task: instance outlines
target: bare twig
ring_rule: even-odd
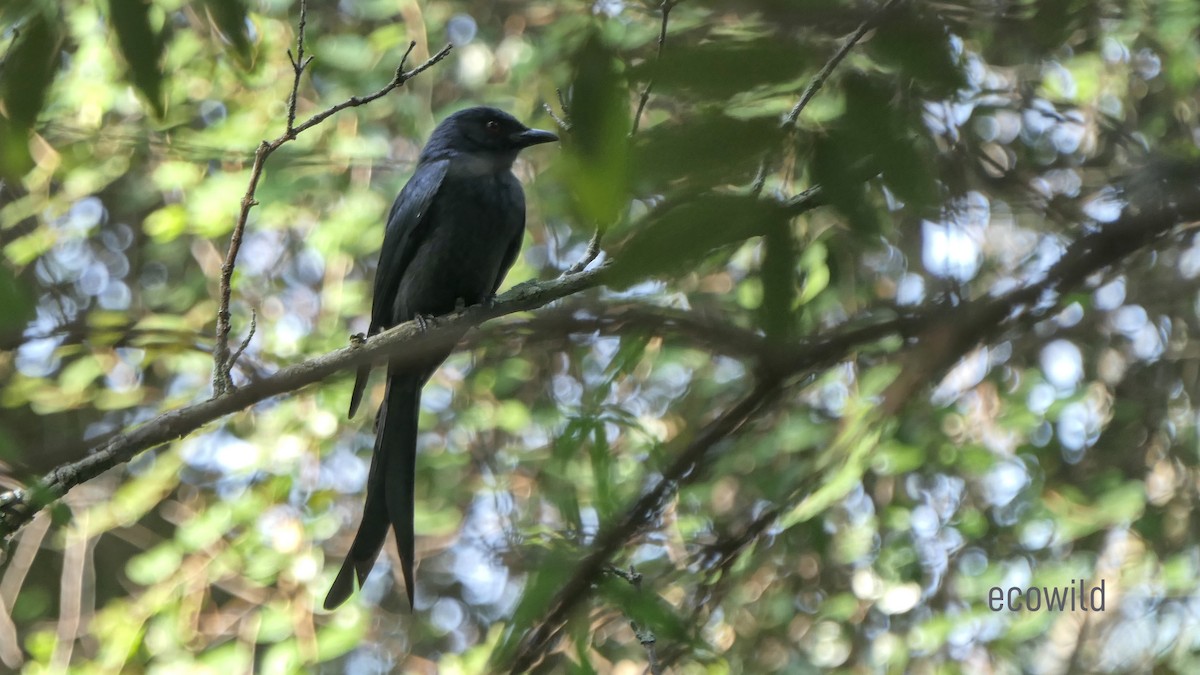
[[[750,190],[751,194],[756,196],[760,194],[765,186],[768,164],[766,155],[760,161],[755,177],[752,182]]]
[[[256,311],[251,309],[251,317],[250,326],[247,334],[237,350],[233,353],[229,361],[230,369],[234,366],[248,347],[256,331],[257,325],[256,321],[257,317]]]
[[[603,232],[602,228],[597,228],[593,233],[583,257],[569,268],[563,272],[562,276],[568,276],[581,272],[598,257],[600,250],[600,244]]]
[[[570,108],[567,102],[564,94],[561,88],[556,88],[555,93],[564,117],[569,120],[570,114]]]
[[[287,53],[294,72],[294,78],[288,104],[287,133],[292,133],[294,128],[299,85],[302,74],[312,60],[312,56],[305,58],[304,42],[306,25],[307,3],[303,0],[300,4],[300,16],[298,24],[297,50],[294,57],[290,49]]]
[[[897,5],[905,0],[888,0],[860,24],[857,29],[846,37],[840,47],[808,84],[795,105],[785,117],[781,125],[785,130],[794,127],[800,114],[812,100],[835,69],[867,32],[873,28],[879,19]]]
[[[656,64],[661,60],[665,44],[670,12],[680,0],[664,0],[660,6],[661,14],[661,25],[657,43]],[[630,136],[635,135],[639,129],[641,117],[648,102],[654,82],[652,73],[640,96],[639,102],[634,116]]]
[[[647,653],[648,671],[651,675],[660,675],[663,671],[663,666],[658,657],[656,646],[657,639],[653,631],[631,620],[630,626],[636,637]],[[631,565],[628,571],[610,565],[605,571],[623,579],[640,592],[642,587],[643,576]]]
[[[648,669],[651,675],[661,675],[663,672],[663,668],[657,656],[656,644],[657,640],[655,634],[651,631],[640,626],[635,622],[631,621],[631,627],[640,643],[647,653],[648,665]]]
[[[295,125],[295,112],[300,77],[313,58],[304,56],[304,32],[306,24],[306,3],[301,0],[301,19],[298,25],[297,52],[295,56],[288,52],[294,73],[293,86],[288,99],[288,117],[285,132],[273,141],[263,141],[257,148],[246,193],[242,197],[240,209],[221,270],[216,334],[213,352],[214,364],[213,385],[214,397],[224,396],[233,390],[231,375],[235,360],[229,348],[231,283],[250,210],[258,204],[255,196],[267,158],[286,143],[296,139],[299,134],[319,124],[336,113],[348,108],[364,105],[384,96],[446,57],[453,47],[449,44],[420,65],[409,71],[404,70],[408,58],[417,43],[411,42],[390,82],[373,94],[352,97],[312,116],[299,125]]]
[[[615,566],[608,566],[606,569],[607,572],[624,580],[636,588],[640,590],[643,577],[641,573],[637,572],[633,566],[630,566],[629,570],[625,570]]]
[[[542,105],[545,110],[555,122],[562,131],[567,132],[571,130],[570,116],[567,104],[561,88],[557,88],[556,93],[562,113],[561,118],[548,103]]]

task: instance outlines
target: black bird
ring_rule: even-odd
[[[553,133],[529,128],[505,112],[488,106],[462,110],[446,118],[434,131],[420,155],[415,173],[398,195],[390,211],[376,275],[369,336],[410,320],[446,314],[457,308],[490,301],[520,251],[525,225],[524,192],[510,168],[521,149],[559,139]],[[414,531],[413,520],[416,441],[421,389],[450,350],[418,368],[389,366],[385,397],[376,417],[376,436],[361,524],[343,565],[324,602],[325,609],[338,607],[353,593],[354,581],[362,585],[383,546],[389,522],[394,530],[410,605],[414,595]],[[353,417],[361,401],[371,365],[359,368],[348,413]]]

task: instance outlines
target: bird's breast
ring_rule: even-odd
[[[427,235],[418,247],[401,283],[402,314],[443,314],[453,310],[460,299],[468,305],[484,302],[506,270],[502,268],[510,248],[523,235],[524,201],[520,186],[509,171],[506,175],[458,176],[448,174],[425,217],[429,219]]]

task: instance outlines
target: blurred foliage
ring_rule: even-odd
[[[270,158],[234,277],[234,333],[240,341],[255,310],[258,329],[234,376],[242,384],[338,346],[365,327],[384,214],[434,123],[461,106],[488,102],[546,129],[545,102],[570,126],[561,145],[528,151],[516,168],[527,190],[530,226],[521,258],[504,285],[555,277],[582,257],[594,229],[603,228],[612,284],[562,301],[581,315],[602,315],[628,303],[686,311],[700,321],[788,340],[907,311],[936,312],[1037,279],[1074,239],[1115,219],[1128,201],[1170,198],[1177,176],[1197,161],[1200,10],[1186,0],[903,3],[851,51],[788,132],[779,121],[872,6],[844,0],[687,0],[673,5],[661,58],[659,2],[350,1],[309,6],[306,48],[316,59],[300,85],[299,119],[387,83],[412,40],[410,67],[453,40],[452,56],[384,100],[335,115]],[[647,666],[646,635],[671,672],[1194,672],[1200,643],[1197,414],[1200,248],[1184,230],[1074,289],[1048,318],[1009,330],[924,382],[893,417],[879,419],[879,395],[895,375],[903,339],[882,340],[785,387],[779,399],[719,446],[656,520],[620,549],[537,672],[637,673]],[[753,387],[755,359],[712,353],[713,332],[662,332],[631,323],[615,332],[498,340],[452,357],[428,385],[421,417],[416,612],[407,612],[391,546],[355,600],[333,614],[317,610],[356,526],[372,440],[370,416],[346,422],[349,376],[261,403],[85,484],[21,531],[0,578],[0,664],[33,672],[490,672],[514,651],[596,540],[669,466],[679,448]],[[299,5],[289,0],[20,0],[0,5],[0,446],[4,485],[28,484],[117,432],[208,397],[217,276],[257,144],[284,131]],[[989,589],[1078,584],[1106,586],[1104,612],[992,611]],[[820,184],[820,206],[801,210],[790,198]]]

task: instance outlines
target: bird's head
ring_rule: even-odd
[[[421,154],[422,161],[452,158],[473,160],[471,164],[485,164],[493,170],[501,170],[509,168],[520,150],[530,146],[558,140],[558,136],[550,132],[529,128],[508,113],[492,107],[473,107],[456,112],[445,119],[434,131]]]

